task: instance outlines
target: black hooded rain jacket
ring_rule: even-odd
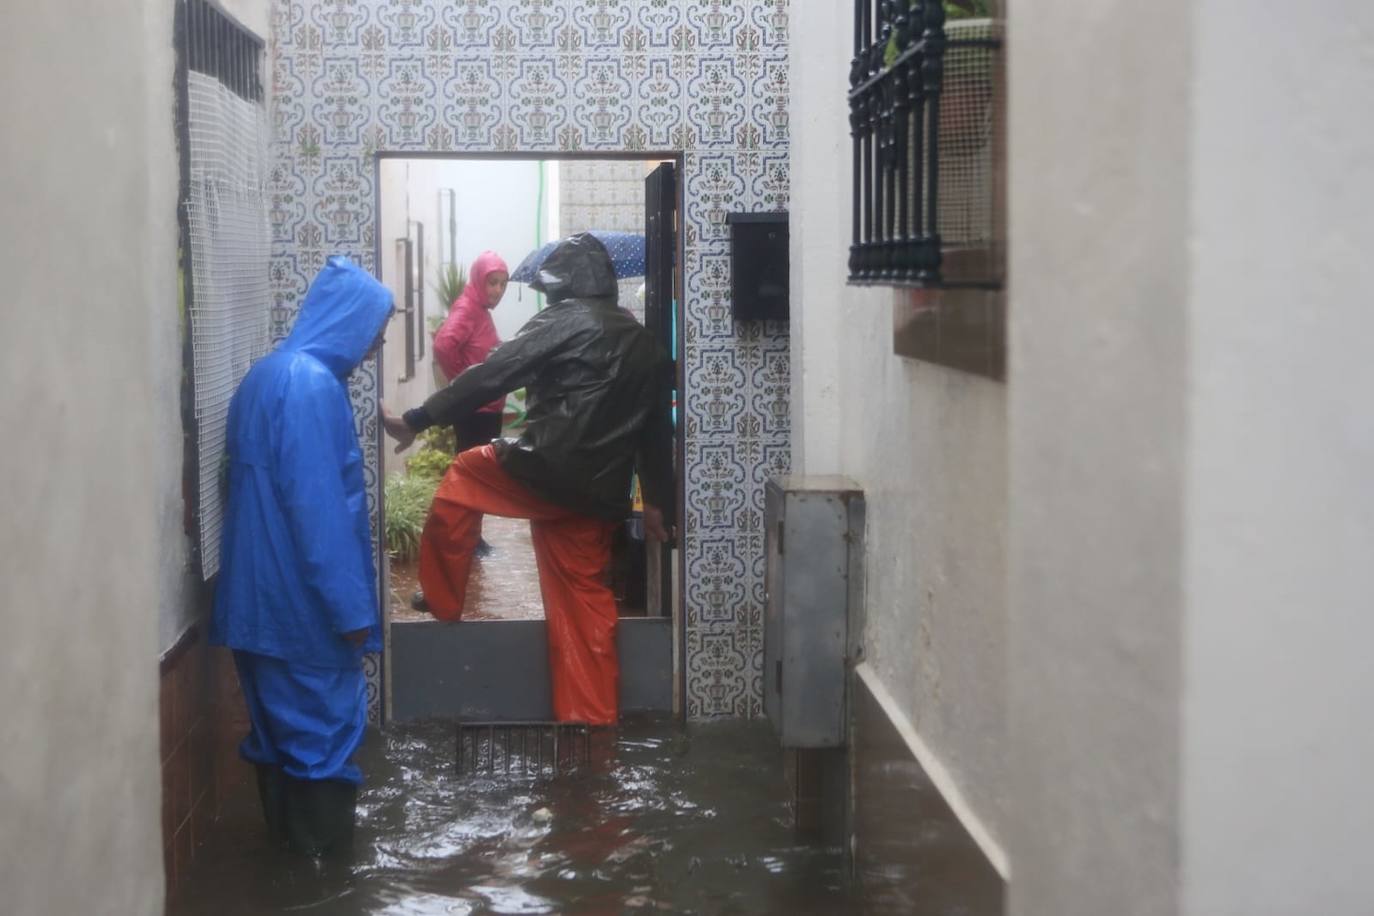
[[[646,502],[672,515],[671,430],[667,397],[672,385],[671,364],[651,334],[630,314],[617,306],[617,278],[603,243],[584,232],[563,242],[543,261],[532,287],[544,291],[550,304],[523,326],[517,335],[492,351],[485,362],[471,367],[404,417],[413,430],[452,422],[488,402],[523,386],[526,390],[527,426],[518,440],[496,440],[496,456],[505,470],[539,496],[581,514],[618,521],[629,514],[631,475],[637,468]]]

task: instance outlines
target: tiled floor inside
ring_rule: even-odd
[[[543,619],[543,611],[528,520],[486,516],[483,521],[483,536],[493,548],[491,553],[475,563],[467,594],[464,618],[470,620],[512,620]],[[393,562],[391,580],[392,620],[399,622],[434,619],[428,614],[411,608],[411,597],[418,588],[414,564],[397,564]]]

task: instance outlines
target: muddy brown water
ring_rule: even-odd
[[[591,760],[576,773],[541,779],[456,773],[454,727],[445,723],[409,724],[370,734],[360,757],[368,779],[360,798],[354,863],[321,868],[269,849],[251,784],[235,791],[168,912],[173,915],[282,913],[363,914],[619,914],[630,913],[747,914],[845,914],[856,911],[847,898],[842,850],[815,844],[793,831],[782,778],[781,754],[765,722],[739,721],[682,725],[666,720],[641,720],[593,733]]]

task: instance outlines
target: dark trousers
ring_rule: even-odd
[[[502,428],[502,414],[497,412],[475,412],[454,424],[458,453],[474,447],[485,445],[500,436]]]

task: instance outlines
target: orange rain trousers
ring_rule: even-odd
[[[420,544],[419,578],[427,604],[436,619],[459,621],[484,514],[529,519],[546,619],[554,714],[557,721],[582,721],[596,725],[614,724],[618,717],[618,662],[615,639],[617,613],[613,593],[603,580],[610,560],[614,522],[579,515],[539,498],[502,469],[490,444],[458,453],[438,487]]]

